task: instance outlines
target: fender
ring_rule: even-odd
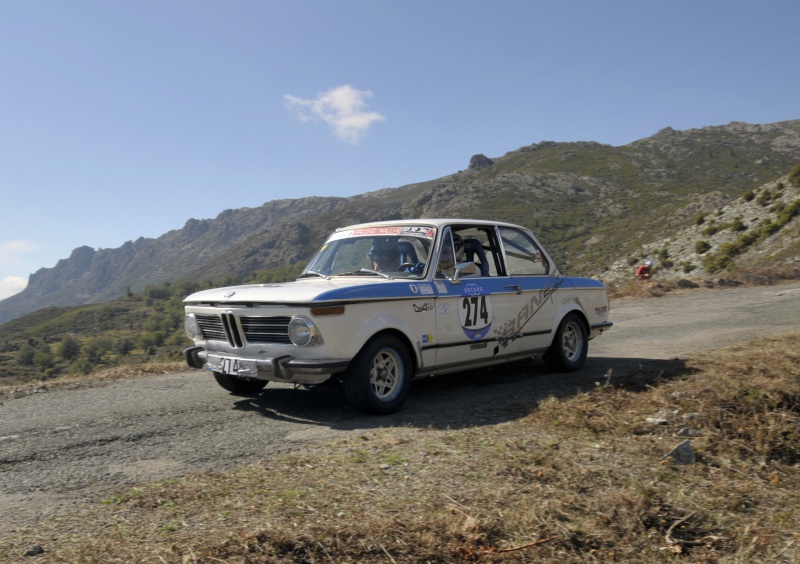
[[[418,339],[411,336],[415,334],[412,327],[398,315],[387,312],[379,312],[371,315],[362,321],[356,333],[352,338],[353,343],[359,344],[358,349],[353,352],[352,358],[354,358],[367,342],[378,333],[389,331],[395,331],[401,333],[410,345],[409,352],[414,358],[416,367],[423,367],[424,363],[421,353],[421,347],[417,346]]]

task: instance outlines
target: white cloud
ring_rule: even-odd
[[[9,274],[9,272],[29,271],[33,267],[24,260],[24,255],[41,250],[41,246],[33,242],[24,240],[17,240],[0,243],[0,277],[0,300],[5,299],[24,290],[29,280],[25,277]]]
[[[303,99],[288,94],[284,96],[287,108],[302,121],[306,122],[321,121],[327,123],[333,130],[336,137],[346,143],[355,144],[359,142],[368,131],[372,124],[378,121],[384,121],[385,117],[379,113],[365,111],[366,100],[372,96],[372,92],[358,90],[349,85],[343,85],[318,94],[315,99]]]
[[[18,256],[24,254],[35,251],[40,249],[40,246],[30,241],[22,240],[18,240],[0,243],[0,261],[12,260],[16,260]]]
[[[28,281],[26,278],[14,276],[8,276],[0,280],[0,300],[3,300],[22,291],[26,288]]]

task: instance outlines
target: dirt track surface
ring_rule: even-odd
[[[291,451],[306,450],[323,441],[390,427],[453,428],[489,425],[522,417],[542,397],[570,395],[602,378],[611,369],[615,375],[636,371],[640,365],[656,366],[675,358],[748,340],[756,336],[800,330],[800,282],[781,286],[688,291],[679,295],[637,300],[627,299],[612,303],[611,317],[615,327],[589,345],[589,358],[583,371],[568,375],[549,373],[540,360],[514,363],[502,367],[431,378],[417,382],[405,407],[398,413],[384,417],[364,416],[350,408],[336,389],[295,390],[290,387],[271,384],[258,396],[236,397],[219,388],[208,373],[197,370],[76,389],[58,389],[0,402],[0,536],[86,502],[96,502],[143,482],[157,481],[203,470],[223,470]]]

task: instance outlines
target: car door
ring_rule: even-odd
[[[502,244],[506,267],[512,283],[518,291],[516,314],[505,327],[500,328],[501,337],[500,346],[505,347],[509,341],[514,341],[518,352],[529,351],[533,354],[539,354],[549,346],[552,339],[553,322],[558,308],[554,294],[560,286],[563,280],[534,239],[525,231],[512,227],[500,226],[498,230]]]
[[[459,365],[466,367],[484,365],[497,360],[498,355],[507,355],[517,350],[517,344],[513,343],[499,351],[496,328],[507,325],[516,316],[519,304],[516,286],[503,270],[499,243],[493,226],[454,225],[443,230],[437,250],[433,282],[436,293],[436,366],[442,370]],[[450,254],[465,262],[455,265],[463,267],[456,278],[450,263]],[[459,250],[457,243],[460,238],[462,244]]]

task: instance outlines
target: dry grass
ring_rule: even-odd
[[[185,362],[150,362],[144,363],[116,366],[87,375],[77,374],[68,374],[52,380],[39,381],[34,383],[16,383],[0,382],[0,399],[17,398],[51,389],[85,387],[102,385],[111,381],[143,377],[151,375],[157,375],[168,374],[188,370]]]
[[[226,473],[207,473],[121,492],[110,500],[0,540],[0,559],[39,562],[310,562],[794,562],[800,557],[800,333],[758,341],[693,358],[686,369],[672,373],[641,371],[619,382],[611,375],[590,391],[562,399],[551,398],[531,407],[529,414],[510,423],[456,430],[411,428],[371,431],[355,438]],[[688,434],[696,457],[693,464],[677,465],[665,455]],[[35,545],[47,551],[38,556],[21,557]]]

